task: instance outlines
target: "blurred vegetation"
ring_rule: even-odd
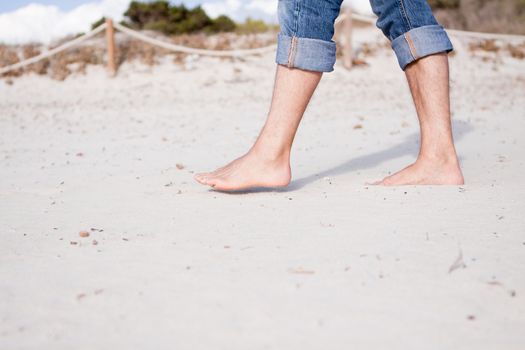
[[[134,29],[141,29],[158,31],[168,35],[190,34],[200,32],[208,34],[227,32],[236,32],[240,34],[253,34],[266,32],[270,30],[278,30],[278,25],[270,25],[261,20],[248,18],[242,23],[236,23],[228,16],[222,15],[214,19],[210,18],[203,9],[199,6],[192,8],[188,8],[184,5],[172,5],[167,1],[132,1],[124,14],[126,18],[121,24]],[[105,22],[104,17],[92,24],[92,30]]]
[[[97,22],[92,23],[91,28],[92,30],[96,28],[105,23],[106,19],[106,17],[103,17],[96,21]]]
[[[234,21],[227,16],[223,15],[222,15],[213,20],[213,23],[211,29],[212,32],[231,32],[235,30],[237,25]]]
[[[434,10],[437,18],[441,24],[448,28],[476,31],[502,33],[525,34],[525,0],[427,0]]]
[[[166,34],[179,34],[201,32],[213,33],[234,31],[237,28],[235,22],[226,16],[220,16],[216,19],[211,19],[201,7],[188,8],[184,5],[172,5],[167,1],[156,1],[150,2],[132,1],[124,14],[129,20],[128,24],[131,28],[153,30],[162,32]]]
[[[446,8],[451,9],[458,8],[460,4],[460,0],[428,0],[428,2],[432,8],[437,9],[442,8]]]
[[[252,19],[248,17],[245,22],[237,25],[237,32],[243,34],[249,34],[266,32],[266,31],[270,30],[270,26],[263,22],[265,21]]]

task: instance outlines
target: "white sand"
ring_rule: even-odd
[[[136,65],[123,66],[117,78],[108,80],[102,68],[91,68],[86,75],[73,75],[63,83],[32,75],[16,79],[12,87],[0,82],[0,349],[457,349],[525,349],[525,62],[502,56],[499,63],[485,62],[462,51],[451,59],[455,135],[467,184],[461,187],[365,187],[364,182],[377,179],[410,163],[416,154],[418,127],[407,86],[392,54],[386,49],[369,61],[370,66],[347,71],[340,67],[325,77],[302,123],[293,152],[293,181],[288,190],[230,195],[207,190],[192,181],[192,172],[212,169],[238,156],[250,146],[264,120],[270,99],[274,67],[272,55],[234,63],[202,58],[188,72],[168,63],[150,69]],[[79,238],[79,230],[102,229],[85,238]]]

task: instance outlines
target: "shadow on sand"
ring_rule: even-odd
[[[334,177],[338,175],[374,167],[386,161],[405,156],[412,156],[416,158],[419,148],[419,133],[414,133],[405,137],[404,141],[389,148],[351,159],[345,162],[317,173],[309,175],[305,177],[294,180],[285,188],[258,188],[242,191],[225,192],[223,193],[240,194],[267,192],[292,192],[300,189],[307,185],[325,177]],[[474,129],[468,122],[462,121],[454,121],[453,126],[455,142],[457,143],[467,134]],[[215,190],[211,189],[211,191],[218,192],[224,192]]]

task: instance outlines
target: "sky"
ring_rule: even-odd
[[[95,2],[97,1],[81,0],[37,0],[0,0],[0,13],[10,12],[28,5],[34,3],[45,5],[54,5],[58,7],[63,11],[67,11],[71,10],[80,5],[91,2]],[[190,7],[201,4],[206,3],[218,3],[223,2],[218,0],[180,0],[176,1],[169,1],[172,3],[184,3]],[[266,0],[262,2],[272,3],[272,0]],[[250,1],[244,0],[240,2],[248,2]]]
[[[88,31],[92,23],[104,16],[111,17],[115,20],[120,21],[131,0],[35,0],[31,1],[23,0],[0,0],[0,43],[15,44],[33,42],[48,43],[67,35]],[[258,18],[271,22],[276,22],[276,12],[278,0],[173,0],[172,3],[177,4],[183,3],[189,7],[193,7],[200,4],[211,17],[216,17],[221,14],[225,14],[239,21],[247,17]],[[368,0],[345,0],[359,13],[370,14]]]

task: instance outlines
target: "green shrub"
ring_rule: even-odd
[[[157,20],[159,21],[148,22],[144,24],[143,29],[156,31],[167,32],[168,24],[169,23],[165,20]]]
[[[236,23],[227,16],[223,15],[221,15],[213,21],[213,26],[212,24],[211,30],[214,32],[230,32],[235,30],[237,26]]]
[[[244,23],[238,25],[237,30],[239,33],[246,34],[260,33],[268,31],[270,29],[269,26],[264,22],[265,21],[252,19],[248,17],[245,21]]]
[[[105,23],[106,19],[107,18],[103,17],[96,21],[97,22],[92,23],[91,28],[92,30],[96,28]]]
[[[214,20],[210,18],[200,6],[190,9],[187,8],[183,5],[171,5],[166,1],[143,2],[137,1],[132,1],[124,15],[130,20],[129,26],[139,29],[146,29],[160,31],[166,34],[174,34],[191,33],[201,31],[215,33],[216,32],[235,31],[236,25],[228,16],[221,16]]]
[[[124,15],[128,17],[133,24],[142,29],[147,23],[156,22],[168,19],[170,12],[170,4],[166,1],[160,1],[146,2],[132,1]]]

